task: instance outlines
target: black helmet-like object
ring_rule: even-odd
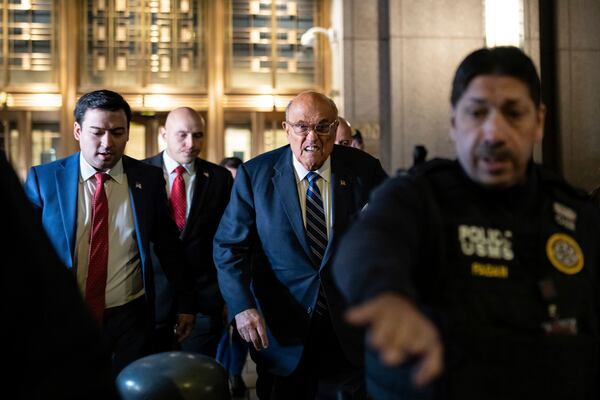
[[[212,358],[198,354],[188,352],[175,351],[150,355],[135,361],[122,370],[117,379],[117,388],[123,400],[228,400],[230,397],[228,385],[228,376],[225,370]]]

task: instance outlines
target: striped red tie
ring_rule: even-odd
[[[176,175],[172,187],[170,200],[172,216],[180,231],[183,231],[186,221],[186,193],[185,182],[183,176],[185,169],[184,167],[180,165],[175,170]]]
[[[104,187],[104,183],[110,176],[104,173],[98,172],[95,174],[96,182],[96,187],[92,203],[92,228],[90,236],[88,267],[88,273],[86,281],[85,298],[94,318],[101,326],[103,322],[103,315],[105,307],[105,296],[107,276],[108,250],[108,202]]]

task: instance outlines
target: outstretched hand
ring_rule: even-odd
[[[388,365],[393,366],[403,363],[408,357],[415,356],[419,358],[418,368],[412,380],[418,387],[427,384],[440,375],[443,369],[443,347],[439,339],[437,329],[413,304],[400,295],[393,293],[385,293],[361,305],[351,308],[346,315],[347,320],[354,325],[367,327],[369,335],[370,344],[378,351],[383,362]]]

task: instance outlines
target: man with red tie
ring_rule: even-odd
[[[149,252],[151,244],[164,270],[176,289],[178,296],[178,333],[181,340],[188,336],[193,325],[195,308],[191,290],[184,276],[186,263],[182,255],[178,231],[169,214],[164,179],[160,170],[123,155],[129,137],[130,107],[118,93],[106,90],[100,90],[85,94],[78,100],[74,112],[74,137],[79,142],[81,151],[61,160],[31,168],[25,183],[25,189],[28,197],[40,214],[43,225],[61,261],[74,272],[89,309],[102,331],[103,341],[113,355],[113,367],[117,372],[131,362],[151,352],[154,321],[154,297],[153,267]]]
[[[192,280],[195,290],[197,309],[201,312],[196,315],[196,321],[192,334],[179,345],[184,350],[215,357],[218,343],[223,331],[223,311],[224,303],[217,284],[216,271],[212,257],[212,241],[223,212],[228,203],[233,180],[231,174],[224,168],[198,157],[202,148],[205,129],[205,124],[201,115],[190,107],[180,107],[170,112],[160,133],[166,144],[165,151],[146,160],[149,164],[162,168],[171,207],[171,214],[179,229],[184,248],[183,252],[191,268]],[[172,337],[173,329],[174,305],[173,288],[166,279],[158,262],[156,262],[155,276],[156,288],[156,346],[154,351],[167,351],[178,347]]]

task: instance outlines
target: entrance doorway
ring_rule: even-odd
[[[20,178],[24,181],[29,167],[56,160],[61,143],[59,116],[57,111],[0,111],[0,146],[13,166]]]

